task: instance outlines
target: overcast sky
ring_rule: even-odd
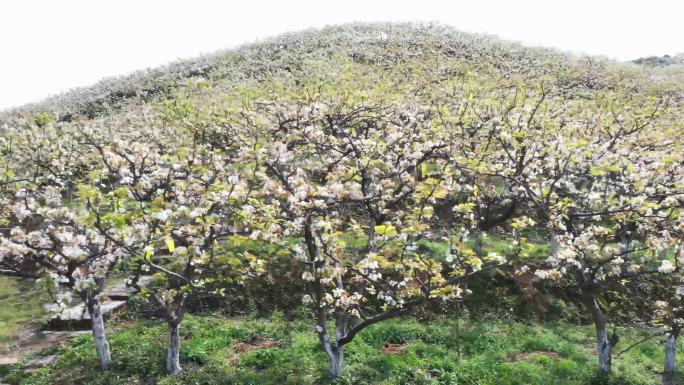
[[[258,0],[220,1],[198,0],[187,1],[163,0],[0,0],[0,109],[35,101],[74,87],[90,85],[103,77],[117,75],[250,42],[284,32],[354,21],[438,21],[465,31],[490,33],[526,44],[556,47],[564,50],[601,55],[622,60],[651,55],[684,53],[684,0],[568,0],[564,1],[544,0],[442,0],[387,1],[365,0],[272,1]]]

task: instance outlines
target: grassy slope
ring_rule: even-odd
[[[537,384],[597,384],[594,374],[595,362],[592,327],[564,324],[527,325],[515,322],[498,321],[457,324],[456,320],[440,320],[424,323],[406,319],[392,321],[372,327],[361,333],[346,350],[347,373],[337,384]],[[114,324],[111,339],[114,361],[112,369],[101,374],[97,369],[97,362],[90,335],[77,337],[61,350],[61,358],[52,366],[22,378],[15,372],[13,379],[22,384],[93,384],[325,384],[326,360],[309,325],[304,322],[287,323],[281,320],[225,319],[209,316],[189,316],[181,328],[184,339],[181,354],[185,371],[179,378],[170,378],[163,373],[164,359],[165,329],[160,322],[124,323]],[[616,384],[652,384],[657,382],[663,356],[661,345],[655,340],[638,346],[615,360]],[[630,329],[622,338],[618,350],[653,331],[645,329]],[[392,353],[382,350],[386,343],[391,343]]]
[[[38,286],[27,282],[23,282],[16,279],[0,276],[0,354],[10,348],[18,333],[21,329],[41,321],[46,313],[43,305],[47,300],[47,294]]]

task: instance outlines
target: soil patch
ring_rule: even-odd
[[[270,348],[279,347],[283,344],[279,341],[274,339],[268,338],[258,338],[251,341],[245,342],[239,342],[233,345],[233,351],[238,354],[243,354],[255,350]]]
[[[388,342],[383,345],[382,350],[384,353],[388,354],[399,355],[404,353],[406,349],[406,346],[402,344],[390,343]]]
[[[4,354],[0,354],[0,365],[14,365],[18,364],[31,354],[50,348],[65,341],[70,337],[81,334],[88,333],[90,331],[40,331],[36,325],[22,329],[17,335],[17,340],[13,345],[11,351]]]

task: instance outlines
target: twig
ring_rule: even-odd
[[[624,353],[625,353],[638,345],[653,338],[661,336],[663,334],[656,334],[648,337],[644,338],[629,346],[625,349],[618,353],[617,356],[618,357]]]

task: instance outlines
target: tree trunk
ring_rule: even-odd
[[[558,254],[559,248],[558,235],[554,230],[549,230],[550,239],[551,255],[555,258]]]
[[[107,369],[111,363],[111,356],[109,344],[106,337],[104,322],[99,300],[91,294],[88,294],[86,300],[86,304],[91,320],[92,333],[98,357],[99,357],[100,363],[102,369]]]
[[[167,372],[171,375],[178,375],[181,371],[180,360],[179,356],[180,350],[180,343],[179,324],[168,322],[169,336],[167,352]]]
[[[338,377],[342,374],[343,370],[344,358],[344,346],[334,347],[331,346],[330,348],[326,350],[328,356],[329,364],[329,379],[334,379]]]
[[[606,318],[603,312],[598,305],[595,297],[592,297],[587,300],[587,305],[591,311],[597,334],[598,359],[599,365],[599,371],[604,374],[608,375],[611,373],[612,349],[612,344],[608,336],[606,325]]]
[[[597,325],[597,340],[598,344],[599,364],[599,370],[606,374],[610,374],[612,370],[612,346],[608,338],[608,337],[605,325]]]
[[[319,305],[317,315],[317,330],[321,344],[328,357],[329,365],[328,376],[331,381],[340,376],[343,371],[344,365],[344,345],[338,342],[344,335],[346,320],[344,316],[339,312],[335,314],[336,328],[336,337],[334,342],[331,342],[328,334],[325,309]]]
[[[663,373],[662,380],[663,385],[675,385],[675,366],[676,344],[678,334],[678,330],[673,329],[667,337],[665,347],[665,360]]]
[[[478,228],[477,228],[473,230],[473,240],[474,242],[473,247],[475,254],[479,257],[485,256],[484,255],[483,234],[482,230]]]
[[[619,250],[621,254],[625,254],[628,253],[630,240],[628,232],[627,227],[623,222],[620,226],[619,231]]]
[[[328,376],[330,380],[337,378],[342,373],[344,366],[344,346],[336,343],[331,343],[326,329],[321,327],[319,323],[319,329],[318,333],[321,344],[328,357],[329,365]]]

